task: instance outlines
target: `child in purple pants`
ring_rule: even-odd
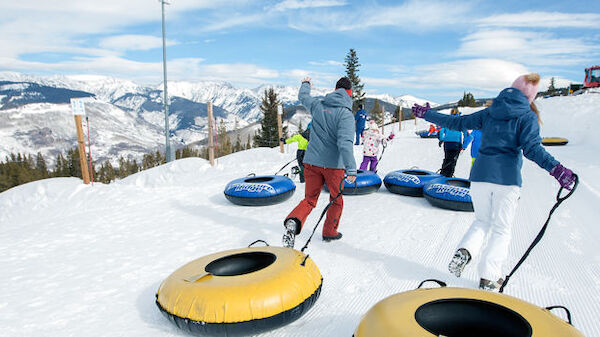
[[[360,166],[360,170],[367,170],[367,166],[369,171],[376,172],[377,168],[378,160],[379,147],[382,142],[393,139],[395,134],[391,133],[387,138],[380,133],[377,125],[372,119],[369,123],[368,127],[363,133],[363,160]]]

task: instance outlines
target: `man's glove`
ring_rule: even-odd
[[[426,112],[431,109],[431,108],[428,102],[427,102],[425,106],[422,106],[415,103],[412,108],[412,112],[416,118],[424,118]]]
[[[441,147],[443,142],[444,141],[439,141],[438,143],[438,147]]]
[[[282,137],[283,138],[278,139],[281,140],[279,141],[285,143],[286,139]]]

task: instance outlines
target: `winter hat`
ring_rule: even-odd
[[[520,76],[512,83],[511,87],[518,89],[527,97],[530,103],[532,103],[537,95],[540,78],[540,75],[536,73],[532,73]]]
[[[374,120],[370,120],[369,123],[369,128],[372,130],[378,130],[379,128],[377,124]]]

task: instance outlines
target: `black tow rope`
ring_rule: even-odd
[[[387,142],[383,142],[382,144],[383,148],[382,152],[378,159],[378,166],[385,152],[387,146]],[[378,170],[376,170],[375,172],[376,174]]]
[[[499,290],[499,293],[502,293],[510,278],[527,258],[533,249],[541,240],[547,228],[551,218],[554,212],[560,205],[564,201],[570,197],[575,191],[578,185],[579,180],[577,175],[574,173],[575,182],[572,190],[565,196],[561,198],[561,193],[563,189],[562,185],[559,190],[556,197],[556,202],[550,211],[547,219],[545,223],[540,231],[532,243],[516,265],[512,270],[505,278]]]
[[[341,180],[339,187],[339,192],[327,205],[322,212],[316,224],[313,229],[311,234],[309,238],[303,247],[300,251],[303,252],[308,246],[319,224],[323,218],[330,206],[342,195],[343,191],[343,185],[345,180],[347,176],[343,176],[345,177]],[[306,261],[309,256],[307,253],[301,265],[304,265]]]
[[[282,171],[283,169],[296,160],[298,159],[296,158],[293,159],[287,163],[282,167],[280,167],[282,168],[273,175],[276,175]]]

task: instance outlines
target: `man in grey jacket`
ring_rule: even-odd
[[[352,99],[351,82],[347,77],[343,77],[337,81],[335,91],[326,95],[324,99],[310,97],[311,79],[307,77],[302,82],[298,96],[301,103],[312,114],[311,139],[306,150],[304,159],[305,171],[305,197],[287,217],[284,222],[285,232],[283,238],[283,246],[293,248],[295,239],[295,235],[299,234],[306,219],[315,206],[324,184],[326,184],[330,192],[330,201],[334,200],[328,210],[323,229],[322,236],[324,241],[338,240],[342,237],[342,233],[337,231],[343,207],[343,201],[340,191],[340,187],[345,176],[348,183],[354,183],[357,174],[355,159],[353,153],[353,143],[355,130],[354,117],[351,110],[352,106]]]

